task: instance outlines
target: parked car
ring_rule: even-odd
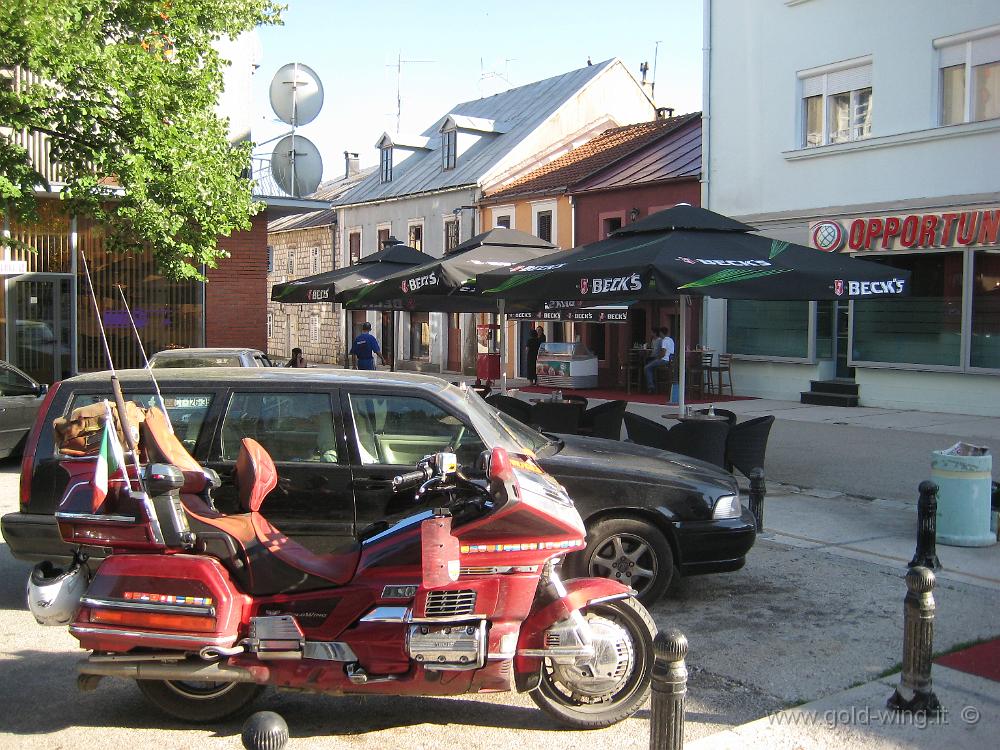
[[[158,352],[150,358],[150,366],[154,368],[224,367],[271,367],[275,366],[266,353],[256,349],[246,348],[203,347],[205,348],[187,348],[169,349]]]
[[[233,477],[241,438],[251,436],[266,448],[277,465],[280,481],[267,503],[267,515],[282,531],[314,551],[329,552],[346,541],[376,533],[411,511],[413,497],[393,493],[390,479],[429,453],[454,450],[468,472],[490,441],[490,431],[502,430],[538,458],[540,465],[567,488],[588,528],[587,549],[566,560],[572,575],[598,574],[629,583],[649,602],[664,592],[676,572],[683,575],[729,571],[741,568],[757,534],[752,516],[741,505],[735,478],[715,467],[674,454],[619,441],[538,433],[490,407],[474,392],[425,375],[334,370],[252,370],[245,368],[163,370],[157,378],[176,434],[198,461],[221,474],[222,484],[212,495],[222,512],[240,512]],[[26,560],[66,560],[69,551],[60,539],[52,515],[68,480],[54,453],[52,420],[109,396],[107,373],[76,376],[54,386],[29,440],[21,483],[20,511],[2,517],[2,532],[14,556]],[[118,375],[128,398],[145,406],[155,403],[148,371],[123,371]]]
[[[36,420],[36,416],[42,403],[42,397],[47,391],[47,386],[39,383],[25,373],[5,361],[0,360],[0,458],[21,454],[26,437]]]

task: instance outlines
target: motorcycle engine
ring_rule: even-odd
[[[444,623],[425,623],[410,625],[407,636],[407,649],[409,656],[429,670],[467,670],[480,668],[485,665],[487,640],[485,620]]]

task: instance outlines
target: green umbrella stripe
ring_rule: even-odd
[[[611,251],[592,256],[593,258],[581,259],[581,263],[594,258],[599,258],[608,257],[620,254],[629,253],[642,249],[669,239],[669,235],[664,237],[660,237],[638,245],[633,245],[619,250]]]
[[[770,276],[787,272],[792,269],[729,269],[714,273],[707,277],[679,286],[678,289],[697,288],[749,280]]]
[[[771,245],[771,249],[769,255],[769,259],[772,259],[786,250],[790,246],[790,242],[776,240],[772,240]]]
[[[548,272],[542,272],[540,273],[535,273],[512,276],[506,279],[497,286],[491,289],[483,290],[487,293],[496,293],[503,292],[521,285],[531,282],[538,278],[545,276]]]
[[[374,284],[362,287],[358,292],[355,297],[351,298],[347,303],[349,305],[358,303],[362,300],[375,288]]]

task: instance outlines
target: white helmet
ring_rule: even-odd
[[[28,606],[38,623],[44,625],[68,625],[74,618],[82,597],[89,585],[88,567],[75,560],[67,570],[54,567],[49,560],[38,564],[33,568],[27,584],[27,594]]]

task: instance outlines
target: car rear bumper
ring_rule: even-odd
[[[752,515],[745,507],[740,518],[703,521],[682,521],[674,523],[675,536],[679,561],[678,569],[682,575],[696,575],[710,573],[728,572],[742,568],[745,563],[745,557],[754,544],[756,537],[756,525]]]
[[[49,560],[55,562],[69,562],[72,557],[72,547],[61,540],[54,516],[50,514],[35,514],[15,512],[4,515],[0,521],[0,530],[13,556],[17,559],[30,562]],[[100,553],[101,548],[94,548],[93,552]]]

